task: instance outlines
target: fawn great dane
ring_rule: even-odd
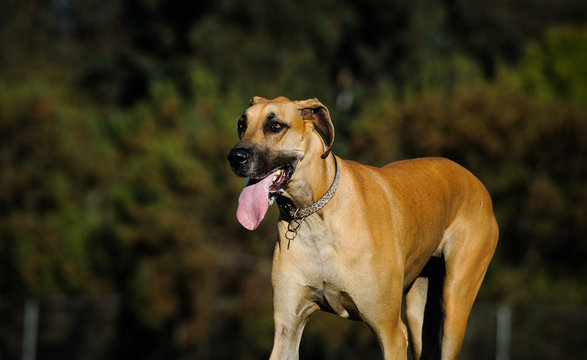
[[[271,100],[255,96],[237,123],[240,141],[230,150],[227,158],[235,174],[249,179],[238,200],[237,218],[246,229],[255,230],[274,201],[279,205],[280,215],[278,223],[279,237],[274,251],[272,273],[275,333],[271,359],[297,359],[302,332],[310,314],[319,309],[335,313],[342,317],[366,322],[377,336],[385,359],[406,359],[409,339],[415,359],[428,358],[454,359],[458,357],[471,308],[497,244],[498,228],[493,212],[491,198],[480,181],[460,165],[443,158],[424,158],[394,162],[379,168],[341,159],[330,152],[334,139],[334,128],[327,108],[316,99],[294,101],[281,97]],[[401,315],[404,300],[407,329]]]

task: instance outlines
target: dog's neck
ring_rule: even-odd
[[[293,207],[300,209],[308,207],[320,200],[331,188],[335,181],[337,166],[334,154],[330,153],[324,160],[320,156],[321,152],[306,154],[306,160],[299,163],[295,173],[287,189],[283,195],[284,199],[279,202],[282,204],[290,202]],[[310,167],[315,171],[305,171],[304,167]],[[305,174],[302,176],[295,176],[299,174]]]

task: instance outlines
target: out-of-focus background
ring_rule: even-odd
[[[207,1],[0,0],[0,359],[259,359],[268,357],[272,343],[270,261],[275,239],[275,208],[257,231],[249,233],[235,221],[236,198],[245,182],[231,173],[224,156],[236,141],[236,121],[252,97],[285,95],[293,99],[319,98],[331,111],[337,134],[334,151],[342,157],[378,165],[399,159],[430,155],[450,157],[468,168],[485,183],[492,195],[501,231],[500,242],[469,323],[462,359],[586,359],[587,321],[587,1],[579,0],[478,1],[287,0]],[[311,318],[302,341],[301,359],[381,359],[375,338],[365,325],[318,313]]]

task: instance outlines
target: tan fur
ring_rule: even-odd
[[[458,357],[469,313],[497,243],[498,231],[489,194],[479,180],[458,164],[444,158],[426,158],[394,162],[381,169],[337,158],[341,173],[338,191],[326,206],[304,220],[295,238],[290,242],[284,237],[289,224],[285,216],[278,222],[279,236],[273,259],[273,270],[275,338],[271,359],[297,359],[301,334],[309,315],[321,307],[347,318],[357,318],[366,322],[378,337],[385,359],[407,359],[408,332],[401,318],[402,298],[406,300],[406,311],[415,358],[419,359],[424,351],[429,356],[453,359]],[[333,155],[320,159],[330,144],[325,144],[314,128],[315,120],[302,118],[301,113],[306,108],[324,108],[330,122],[327,108],[315,99],[294,102],[282,97],[272,100],[255,97],[246,112],[249,126],[241,141],[277,153],[299,154],[299,159],[294,174],[284,195],[300,207],[309,205],[323,195],[331,184],[335,173]],[[423,320],[432,277],[425,277],[422,271],[433,256],[444,260],[446,274],[440,296],[441,316],[426,320],[443,332],[439,349],[428,348]],[[263,134],[261,124],[269,112],[275,113],[290,127],[279,136]]]

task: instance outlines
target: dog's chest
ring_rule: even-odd
[[[289,244],[289,250],[296,254],[296,262],[305,264],[301,267],[298,267],[306,279],[316,286],[326,283],[341,285],[342,276],[341,271],[341,258],[340,249],[333,234],[329,230],[322,222],[314,222],[308,223],[303,224],[293,240]]]
[[[296,265],[302,280],[308,288],[314,300],[323,310],[335,313],[345,318],[360,319],[360,313],[351,295],[352,292],[347,282],[348,274],[344,273],[347,269],[342,265],[346,263],[344,250],[324,224],[313,223],[309,232],[301,228],[295,239],[291,241],[289,250],[296,253]]]

